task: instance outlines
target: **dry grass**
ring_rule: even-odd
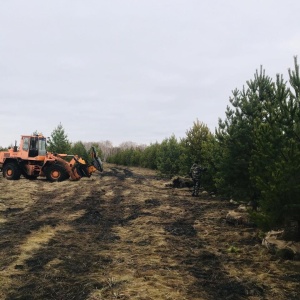
[[[191,197],[189,189],[176,189],[166,188],[163,180],[156,178],[154,171],[137,168],[123,168],[106,164],[104,173],[76,182],[67,181],[59,183],[50,183],[43,180],[30,181],[25,179],[10,182],[0,177],[0,256],[0,299],[50,299],[61,300],[137,299],[141,300],[174,299],[252,299],[299,299],[300,264],[296,261],[279,261],[261,246],[256,229],[240,226],[234,227],[225,223],[224,219],[228,210],[233,208],[233,204],[208,197],[196,199]]]

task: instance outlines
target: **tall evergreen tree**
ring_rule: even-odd
[[[242,91],[234,90],[233,95],[230,99],[231,107],[227,106],[226,115],[227,119],[225,121],[219,120],[219,127],[215,134],[218,141],[218,148],[215,163],[217,167],[217,172],[215,178],[216,185],[221,192],[230,196],[246,200],[257,196],[258,191],[251,179],[249,171],[249,166],[251,162],[251,157],[254,145],[255,119],[262,120],[263,107],[265,103],[273,98],[273,84],[271,78],[265,75],[265,71],[261,68],[259,73],[257,70],[254,76],[254,80],[247,81],[247,88],[244,87]]]
[[[195,160],[203,160],[203,145],[210,139],[212,134],[206,124],[205,124],[197,119],[193,124],[193,127],[186,131],[186,135],[184,139],[184,142],[187,149],[187,153],[189,160],[187,165],[191,165]]]
[[[193,124],[193,127],[186,131],[186,136],[181,141],[183,152],[181,156],[181,166],[180,166],[182,174],[188,174],[192,164],[196,161],[200,162],[202,166],[204,166],[209,170],[202,175],[201,184],[210,190],[214,189],[211,173],[212,160],[212,144],[214,140],[214,136],[210,131],[207,125],[197,119]]]
[[[65,134],[65,131],[61,123],[59,123],[59,124],[53,131],[50,138],[48,138],[48,145],[47,150],[51,152],[60,153],[69,153],[71,149],[71,143],[69,142],[67,134]]]
[[[296,234],[300,240],[299,226],[300,220],[300,134],[299,126],[300,122],[300,89],[299,66],[295,57],[295,71],[289,70],[291,90],[283,80],[282,76],[277,75],[273,101],[266,101],[263,113],[264,116],[261,122],[256,121],[256,129],[255,133],[256,137],[251,168],[252,177],[255,181],[257,186],[261,191],[261,196],[260,203],[261,209],[256,218],[261,225],[267,229],[273,228],[277,226],[287,225],[291,220],[298,222],[298,231]]]

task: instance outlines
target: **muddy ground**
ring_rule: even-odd
[[[91,178],[85,178],[77,182],[67,181],[59,183],[50,183],[42,179],[33,181],[22,178],[18,181],[9,181],[0,176],[0,299],[12,300],[17,299],[27,300],[42,299],[68,300],[127,299],[152,300],[163,299],[273,299],[300,299],[300,266],[299,261],[277,259],[262,246],[257,229],[240,225],[236,226],[225,223],[225,217],[228,211],[235,208],[234,204],[205,194],[198,198],[191,197],[190,188],[174,189],[166,186],[166,181],[158,178],[154,172],[145,169],[121,167],[107,164],[102,174],[93,174]]]

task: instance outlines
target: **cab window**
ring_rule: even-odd
[[[39,139],[38,143],[39,155],[43,156],[46,155],[46,139]]]
[[[29,138],[28,137],[24,137],[23,140],[23,145],[22,150],[27,151],[28,151],[29,147]]]

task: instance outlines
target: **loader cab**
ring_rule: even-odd
[[[21,145],[20,145],[22,153],[23,152],[27,152],[29,157],[45,156],[46,154],[46,138],[42,136],[37,135],[35,136],[22,136],[21,141]]]

